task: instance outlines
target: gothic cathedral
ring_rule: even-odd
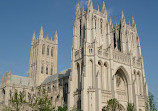
[[[78,109],[85,111],[102,111],[107,104],[107,100],[112,98],[116,98],[120,102],[122,106],[122,110],[126,110],[127,102],[134,103],[138,111],[145,111],[145,103],[148,92],[147,85],[144,72],[144,67],[139,38],[136,27],[136,24],[132,16],[132,23],[126,24],[125,16],[122,10],[120,24],[115,23],[115,26],[113,26],[111,18],[108,21],[107,14],[105,4],[103,0],[102,9],[103,10],[99,11],[99,6],[97,10],[93,9],[93,5],[92,0],[88,0],[87,10],[82,9],[81,13],[79,3],[77,3],[75,20],[73,30],[73,38],[71,72],[69,82],[69,107],[76,105]]]
[[[29,73],[28,77],[17,76],[12,74],[11,70],[3,75],[0,87],[0,111],[1,109],[1,105],[9,105],[9,101],[13,95],[16,90],[19,94],[22,91],[24,91],[26,95],[26,101],[29,101],[31,96],[38,95],[37,90],[36,92],[37,87],[45,88],[52,103],[55,107],[67,105],[68,107],[68,111],[75,107],[80,110],[85,111],[106,111],[107,101],[113,98],[117,99],[121,105],[121,110],[126,111],[127,103],[134,103],[137,111],[145,111],[145,109],[148,93],[148,88],[145,77],[143,58],[141,51],[140,41],[137,30],[135,21],[132,16],[132,22],[127,24],[123,11],[121,13],[121,17],[120,24],[115,23],[114,26],[110,17],[108,20],[107,12],[104,0],[102,4],[102,9],[100,12],[99,5],[96,11],[93,7],[92,0],[88,0],[87,7],[86,11],[83,7],[81,12],[79,2],[76,7],[75,19],[73,29],[73,43],[71,53],[71,68],[65,70],[57,73],[58,40],[57,30],[55,33],[54,39],[47,37],[49,36],[43,37],[44,33],[42,25],[39,33],[36,37],[35,32],[32,38],[30,56]],[[28,106],[23,110],[32,111]],[[39,88],[39,92],[41,91]]]

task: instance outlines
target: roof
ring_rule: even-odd
[[[34,82],[32,78],[19,76],[15,75],[11,75],[11,82],[12,84],[21,85],[30,86],[34,86]]]
[[[43,85],[49,83],[58,79],[63,79],[61,78],[68,77],[70,75],[71,69],[67,69],[63,71],[62,71],[59,73],[57,73],[47,77],[42,84]]]

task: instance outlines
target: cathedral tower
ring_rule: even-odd
[[[51,36],[50,40],[48,36],[48,34],[44,39],[43,36],[44,32],[43,31],[43,27],[41,26],[40,32],[39,34],[39,38],[37,35],[37,38],[34,32],[33,35],[31,45],[30,57],[29,72],[29,77],[34,79],[35,83],[37,86],[41,84],[45,79],[47,77],[53,74],[57,73],[57,64],[58,46],[58,37],[57,32],[56,30],[54,37],[54,41]]]
[[[99,5],[97,10],[94,10],[92,0],[88,0],[87,6],[87,10],[84,10],[84,6],[81,12],[79,4],[78,2],[76,9],[74,25],[73,30],[73,39],[71,63],[71,73],[69,83],[69,99],[68,101],[69,105],[69,109],[75,106],[79,109],[85,111],[104,111],[106,105],[109,99],[116,98],[120,102],[122,106],[122,110],[125,110],[128,102],[134,103],[138,111],[145,110],[145,105],[147,93],[147,86],[144,71],[144,66],[141,51],[139,37],[137,31],[135,22],[132,16],[132,25],[126,23],[125,17],[123,11],[121,13],[121,17],[120,24],[115,23],[115,26],[113,26],[111,18],[108,21],[106,8],[104,0],[103,0],[102,5],[101,12],[99,9]]]

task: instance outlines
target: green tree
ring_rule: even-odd
[[[127,111],[136,111],[135,108],[134,104],[132,103],[128,103],[127,107]]]
[[[24,106],[25,105],[26,105],[25,95],[24,91],[19,93],[19,95],[17,91],[15,91],[15,92],[11,98],[10,103],[11,106],[9,106],[13,109],[11,110],[20,111]],[[8,106],[8,108],[9,108],[9,107]]]
[[[45,89],[40,90],[38,91],[42,93],[37,96],[36,95],[32,96],[31,101],[30,99],[29,105],[33,110],[44,111],[52,111],[54,108],[52,104],[50,99],[48,97],[47,93]],[[40,87],[39,89],[41,89]]]
[[[154,99],[154,95],[153,94],[149,92],[148,102],[146,104],[146,110],[148,111],[150,108],[150,111],[158,111],[155,100]]]
[[[67,106],[62,107],[60,106],[59,106],[57,111],[67,111]]]
[[[117,109],[121,109],[121,106],[117,99],[113,98],[115,99],[112,99],[108,101],[107,102],[107,108],[106,106],[107,111],[116,111]]]

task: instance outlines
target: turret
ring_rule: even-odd
[[[36,36],[34,31],[32,38],[32,43],[36,40]]]
[[[39,39],[42,39],[43,37],[43,26],[41,26],[39,35]]]
[[[49,38],[47,34],[46,39],[47,41]]]
[[[136,27],[136,25],[133,15],[132,18],[132,27]]]
[[[99,12],[99,4],[97,7],[97,11]]]
[[[50,39],[52,42],[52,35]]]
[[[89,10],[93,9],[93,5],[92,0],[88,0],[87,7],[88,11]]]
[[[77,16],[81,14],[80,10],[80,6],[78,1],[76,8],[76,12],[75,15]]]
[[[113,28],[112,20],[110,16],[109,23],[110,27]]]
[[[121,24],[126,24],[125,17],[122,9],[121,14]]]
[[[130,26],[131,24],[129,19],[128,25]]]
[[[58,35],[56,30],[54,37],[54,40],[57,45],[58,43]]]
[[[107,16],[107,13],[104,0],[103,0],[102,7],[102,13]]]

